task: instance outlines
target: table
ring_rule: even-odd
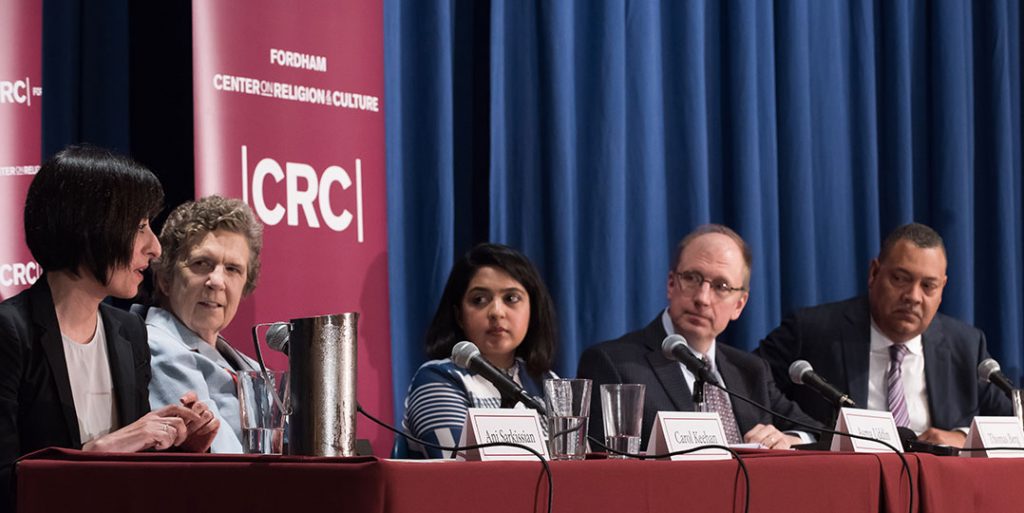
[[[106,512],[131,511],[163,512],[204,511],[353,511],[373,513],[397,513],[430,511],[520,513],[545,511],[548,485],[539,462],[503,462],[407,461],[372,458],[322,458],[283,456],[169,454],[99,454],[49,448],[24,458],[18,465],[18,512],[27,513],[46,511]],[[581,462],[550,462],[554,479],[554,512],[633,511],[637,512],[742,511],[745,485],[735,460],[687,462],[595,459]],[[903,467],[896,455],[779,451],[743,451],[751,482],[751,512],[906,512],[910,490]],[[1024,460],[975,459],[908,454],[916,511],[939,513],[969,511],[1011,511],[1024,502],[1024,488],[1014,482],[1024,473]]]

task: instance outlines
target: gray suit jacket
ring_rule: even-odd
[[[171,312],[152,306],[146,314],[146,323],[149,335],[149,347],[152,354],[153,377],[150,386],[150,401],[155,408],[178,403],[179,398],[188,391],[195,391],[200,401],[204,402],[222,423],[211,447],[211,453],[243,453],[241,441],[240,408],[236,387],[236,370],[258,370],[258,364],[232,347],[222,338],[218,339],[216,349],[204,341],[176,318]]]
[[[663,357],[661,345],[666,335],[660,314],[642,330],[628,333],[621,338],[591,346],[581,356],[576,376],[594,380],[589,433],[603,441],[603,419],[600,402],[599,385],[613,383],[637,383],[646,385],[643,426],[642,447],[646,447],[657,411],[694,411],[692,393],[687,384],[679,363]],[[804,413],[793,403],[784,397],[775,385],[767,364],[755,355],[718,342],[716,349],[716,366],[728,390],[742,395],[797,421],[820,427],[818,423]],[[774,422],[771,415],[732,397],[733,411],[742,435],[759,423],[772,424],[782,430],[807,430],[787,421]]]
[[[793,384],[788,377],[788,367],[794,360],[807,360],[817,373],[848,394],[861,408],[867,405],[871,322],[867,297],[862,296],[840,302],[826,304],[800,310],[790,315],[762,341],[757,351],[770,365],[776,381],[787,396],[799,403],[802,409],[822,422],[829,422],[834,416],[834,407],[810,388]],[[979,383],[976,368],[982,360],[989,357],[984,334],[980,330],[939,312],[922,336],[928,403],[932,418],[932,426],[946,430],[969,426],[975,415],[1013,415],[1009,399],[994,386]]]

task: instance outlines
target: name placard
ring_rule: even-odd
[[[548,459],[547,445],[542,433],[539,416],[535,410],[522,408],[508,409],[469,408],[458,446],[474,445],[489,443],[513,443],[530,447],[543,455],[544,459]],[[471,461],[525,460],[536,459],[535,455],[521,448],[508,446],[495,446],[458,452],[455,459]]]
[[[966,457],[1013,458],[1019,458],[1024,457],[1024,430],[1016,417],[976,416],[971,425],[964,448],[969,449],[981,449],[999,447],[1010,447],[1021,448],[1021,450],[995,450],[973,451],[961,451],[960,455]]]
[[[898,452],[903,452],[902,444],[894,421],[891,412],[848,408],[842,408],[836,424],[835,431],[843,432],[884,441],[895,447]],[[885,452],[892,452],[892,449],[880,443],[839,435],[834,435],[832,441],[830,451],[846,451],[872,453]]]
[[[647,455],[664,454],[689,449],[705,445],[728,445],[718,412],[676,412],[662,411],[657,413],[646,450]],[[715,460],[730,459],[732,455],[723,449],[709,448],[690,453],[671,456],[671,460]]]

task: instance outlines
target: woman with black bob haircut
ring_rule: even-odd
[[[433,359],[419,368],[413,378],[406,399],[406,412],[403,426],[407,433],[432,443],[453,447],[459,440],[468,408],[522,407],[501,394],[490,382],[472,371],[457,367],[450,359],[453,346],[464,339],[473,342],[487,361],[507,374],[533,396],[543,397],[543,379],[557,378],[551,370],[557,335],[556,317],[553,302],[536,268],[525,255],[507,246],[486,243],[476,246],[454,264],[426,337],[427,354]],[[451,457],[451,453],[409,442],[409,455],[434,458]],[[395,452],[402,453],[401,436]]]
[[[207,450],[220,424],[192,392],[180,398],[182,403],[151,412],[148,400],[150,361],[145,325],[138,316],[102,303],[107,296],[129,299],[135,296],[149,262],[160,255],[160,246],[148,223],[163,203],[163,189],[153,173],[130,159],[95,147],[71,146],[46,161],[32,181],[26,197],[24,223],[27,246],[45,271],[32,287],[0,304],[0,509],[13,509],[12,464],[21,455],[50,446],[109,452],[127,452],[174,447],[199,452]]]

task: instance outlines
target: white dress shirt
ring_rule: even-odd
[[[922,337],[919,335],[903,344],[909,349],[902,363],[902,381],[904,388],[907,410],[910,419],[909,426],[918,436],[931,426],[931,420],[925,375],[925,361],[923,352]],[[889,411],[887,387],[887,374],[891,359],[889,349],[895,343],[880,331],[872,319],[870,333],[869,378],[867,408],[870,410]]]

